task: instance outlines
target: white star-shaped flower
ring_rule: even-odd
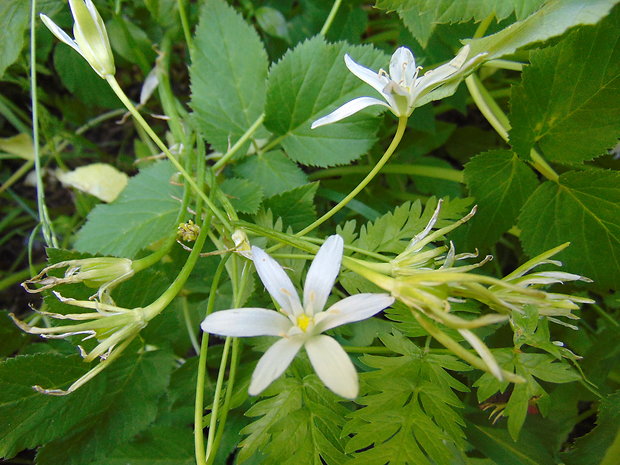
[[[281,266],[263,250],[257,247],[252,247],[253,262],[264,285],[280,307],[280,311],[260,308],[244,308],[219,311],[207,316],[201,325],[203,331],[224,336],[242,337],[265,336],[277,336],[282,337],[268,349],[259,361],[252,376],[249,391],[251,395],[258,395],[284,372],[301,348],[305,347],[311,363],[318,376],[327,387],[340,396],[351,399],[358,395],[358,382],[356,370],[346,353],[336,340],[322,333],[337,326],[370,318],[394,302],[394,298],[387,294],[359,294],[348,297],[323,310],[340,269],[343,252],[343,239],[338,235],[333,235],[326,240],[319,250],[308,271],[303,294],[303,306],[291,281]]]
[[[454,80],[471,70],[487,54],[480,54],[466,61],[470,48],[467,44],[451,61],[418,77],[421,67],[416,67],[415,59],[411,51],[405,47],[398,48],[391,57],[389,68],[389,74],[381,69],[378,73],[357,63],[346,53],[344,58],[347,68],[356,76],[371,86],[380,93],[384,100],[371,97],[359,97],[346,103],[331,113],[315,121],[312,125],[312,129],[339,121],[367,107],[374,105],[379,105],[387,107],[398,117],[409,117],[416,107],[423,105],[434,99],[429,94],[437,90],[445,84]]]

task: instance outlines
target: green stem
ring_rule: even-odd
[[[178,9],[184,35],[188,48],[190,51],[190,56],[193,49],[193,40],[192,38],[186,11],[185,8],[185,0],[177,0]]]
[[[396,174],[404,174],[422,176],[431,178],[447,180],[460,183],[464,182],[463,171],[454,169],[438,167],[415,165],[395,164],[391,164],[383,168],[383,173]],[[309,180],[315,180],[351,174],[357,174],[369,172],[372,168],[370,165],[353,166],[330,168],[315,172],[309,175]]]
[[[39,221],[41,222],[43,235],[47,245],[58,248],[58,242],[53,230],[48,211],[45,202],[45,196],[42,175],[40,156],[38,118],[37,72],[36,71],[36,46],[35,21],[37,8],[36,7],[36,0],[31,0],[30,35],[30,75],[31,95],[32,117],[34,157],[37,191],[37,198]]]
[[[531,163],[534,168],[538,171],[546,178],[552,181],[557,183],[559,179],[559,176],[540,154],[533,148],[532,148],[530,152]]]
[[[263,112],[257,119],[250,127],[232,147],[224,154],[220,160],[214,164],[213,169],[217,171],[218,170],[227,164],[230,159],[239,149],[256,131],[262,124],[266,115]]]
[[[322,28],[319,33],[322,37],[325,37],[330,28],[337,13],[341,4],[342,0],[335,0],[333,4],[329,14]]]
[[[217,379],[210,422],[206,448],[207,465],[212,462],[211,456],[214,455],[213,446],[215,435],[217,419],[219,412],[219,406],[225,374],[225,370],[227,362],[228,356],[233,337],[228,336],[225,340],[224,346]]]
[[[162,151],[175,167],[187,181],[198,196],[200,196],[205,203],[227,230],[232,231],[231,225],[222,213],[209,198],[199,187],[195,181],[178,161],[159,137],[152,129],[140,114],[121,88],[113,75],[107,75],[105,78],[112,89],[142,128]]]
[[[374,347],[350,346],[342,346],[344,350],[348,353],[376,354],[394,354],[394,352],[386,347]]]
[[[32,276],[33,271],[36,273],[43,269],[46,264],[44,263],[37,264],[33,264],[27,269],[22,270],[4,278],[5,279],[0,280],[0,292],[12,285]]]
[[[187,330],[189,339],[196,354],[200,353],[200,349],[191,319],[189,312],[189,308],[188,301],[187,297],[183,296],[181,300],[183,315]]]
[[[489,15],[483,20],[481,22],[477,28],[472,38],[474,39],[478,38],[483,37],[488,28],[493,20],[496,14],[492,13]]]
[[[485,67],[503,69],[511,70],[516,71],[522,71],[524,64],[520,62],[510,61],[512,60],[508,60],[494,59],[496,60],[491,60],[484,63],[483,66]]]
[[[206,455],[204,443],[203,422],[204,388],[206,377],[206,367],[209,337],[209,333],[204,332],[202,336],[198,366],[195,404],[194,419],[194,433],[195,455],[197,465],[206,465]],[[214,276],[210,291],[207,307],[206,316],[212,313],[214,306],[220,279],[225,267],[226,262],[231,255],[227,254],[220,262]]]
[[[399,144],[406,128],[407,117],[400,117],[396,133],[387,150],[375,166],[361,182],[346,197],[330,210],[314,222],[294,235],[298,236],[302,236],[313,230],[325,222],[343,208],[351,200],[361,192],[380,171],[390,158]]]

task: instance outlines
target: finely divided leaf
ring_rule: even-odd
[[[616,10],[597,27],[580,29],[555,46],[531,54],[532,65],[524,69],[522,84],[513,89],[511,122],[513,126],[510,136],[514,149],[524,158],[529,158],[530,150],[535,144],[540,148],[545,159],[560,162],[581,162],[601,155],[616,144],[620,129],[620,32],[620,8]]]
[[[466,164],[464,173],[466,182],[470,192],[476,200],[478,211],[475,217],[470,221],[468,234],[472,245],[479,247],[492,245],[499,240],[501,234],[514,225],[521,208],[538,184],[537,178],[532,170],[512,152],[496,150],[480,154]]]
[[[343,42],[328,45],[320,36],[303,43],[287,53],[270,71],[268,82],[265,124],[267,128],[281,138],[281,144],[292,159],[305,165],[320,166],[330,166],[347,163],[358,158],[374,144],[378,121],[376,117],[377,111],[369,110],[345,119],[340,122],[310,130],[312,122],[329,113],[342,104],[359,96],[379,96],[373,89],[350,73],[344,63],[343,57],[346,52],[358,63],[375,70],[388,65],[388,58],[381,52],[370,46],[351,46]]]
[[[558,256],[565,263],[567,270],[593,279],[597,285],[606,288],[618,288],[620,272],[620,174],[616,172],[588,170],[586,171],[570,171],[560,176],[557,183],[549,181],[540,185],[524,206],[518,224],[522,231],[521,240],[528,255],[533,256],[570,240],[571,245]]]
[[[263,189],[265,196],[268,197],[299,187],[307,183],[307,177],[303,171],[280,150],[274,150],[266,153],[248,157],[245,161],[235,166],[234,170],[237,175],[255,182],[260,185]]]
[[[244,21],[242,17],[222,0],[209,0],[202,10],[201,18],[195,34],[192,58],[193,62],[190,71],[192,86],[192,100],[191,105],[196,114],[199,126],[209,143],[218,150],[224,152],[240,138],[262,113],[265,99],[265,81],[267,74],[268,62],[266,53],[256,31]]]
[[[137,175],[129,180],[127,187],[114,202],[108,205],[97,205],[88,216],[88,220],[84,227],[78,232],[75,247],[80,252],[133,258],[137,252],[159,239],[171,235],[181,203],[173,198],[182,196],[181,188],[171,184],[170,180],[175,171],[170,162],[159,162],[144,169]]]
[[[479,53],[488,52],[486,59],[491,60],[510,54],[522,47],[560,35],[570,28],[579,25],[595,24],[602,18],[608,14],[611,9],[620,0],[589,0],[585,2],[581,0],[550,0],[543,7],[525,19],[517,22],[506,28],[489,36],[469,41],[471,48],[469,57],[472,57]]]

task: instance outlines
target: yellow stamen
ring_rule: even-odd
[[[303,314],[297,317],[297,325],[301,330],[305,332],[309,325],[312,321],[312,317],[310,317],[304,314]]]

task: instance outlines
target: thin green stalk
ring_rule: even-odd
[[[32,276],[32,271],[38,272],[43,269],[47,265],[44,263],[40,263],[38,264],[34,264],[28,268],[15,273],[0,280],[0,292],[16,283],[20,282],[29,277]]]
[[[341,4],[342,0],[335,0],[333,4],[329,14],[319,34],[324,37],[325,37],[330,28],[337,13]]]
[[[190,341],[194,350],[196,354],[200,353],[200,349],[191,319],[190,317],[188,301],[187,297],[183,296],[181,300],[184,322],[185,320],[186,327]]]
[[[35,162],[34,160],[27,160],[24,164],[9,177],[0,187],[0,194],[10,187],[24,175],[29,172]]]
[[[194,434],[195,456],[197,465],[206,465],[206,455],[204,443],[203,423],[204,397],[204,388],[206,377],[206,366],[209,338],[209,334],[205,332],[202,336],[198,366],[194,418]],[[210,291],[205,317],[213,311],[214,306],[220,279],[222,274],[225,269],[225,264],[231,255],[227,254],[220,262],[214,276]]]
[[[233,337],[227,336],[225,341],[216,384],[209,428],[206,447],[206,463],[209,465],[211,461],[211,455],[214,455],[213,448],[217,419],[219,412],[219,406],[222,390],[228,356]]]
[[[226,218],[222,213],[209,198],[200,188],[195,181],[178,161],[159,137],[152,129],[140,114],[133,104],[126,95],[113,75],[107,75],[106,80],[114,92],[130,112],[135,119],[144,130],[171,162],[175,167],[187,181],[192,188],[201,198],[226,229],[232,232],[232,227]]]
[[[361,182],[341,201],[321,217],[307,227],[295,234],[297,236],[303,236],[318,227],[342,209],[351,200],[359,194],[381,170],[390,158],[399,144],[406,128],[407,117],[399,117],[398,126],[394,137],[387,150],[375,166]]]
[[[27,115],[22,111],[14,106],[16,105],[4,96],[0,94],[0,114],[14,127],[20,132],[23,133],[30,134],[31,130],[29,126],[20,119],[20,115],[25,121],[27,119]],[[17,114],[15,113],[19,113],[19,116]]]
[[[508,60],[494,59],[496,60],[491,60],[484,63],[483,66],[491,68],[505,69],[509,70],[518,71],[522,71],[524,64],[520,62],[510,61],[512,60]]]
[[[220,160],[214,164],[213,169],[217,171],[218,170],[227,164],[227,163],[234,155],[239,149],[256,131],[262,124],[266,115],[263,112],[257,119],[250,127],[232,147],[224,154]]]
[[[370,346],[372,347],[354,346],[342,346],[344,350],[348,353],[374,354],[393,354],[393,351],[386,347],[378,347]]]
[[[389,174],[404,174],[421,176],[452,181],[460,183],[464,182],[463,171],[454,169],[429,166],[398,164],[391,164],[384,167],[382,171]],[[353,166],[330,168],[315,172],[309,175],[309,180],[315,180],[351,174],[357,174],[369,172],[373,167],[369,165],[358,165]]]
[[[495,17],[495,13],[491,13],[483,20],[481,22],[478,26],[472,38],[474,39],[483,37],[486,31]]]
[[[190,50],[190,56],[193,49],[193,40],[191,34],[190,28],[189,27],[189,23],[185,7],[185,0],[177,0],[178,9],[183,31],[185,40],[189,50]]]
[[[45,202],[45,196],[43,182],[40,156],[38,120],[38,106],[37,83],[36,60],[36,46],[35,21],[37,8],[36,7],[36,0],[31,0],[30,35],[30,74],[31,96],[34,158],[36,176],[37,194],[37,198],[39,221],[41,222],[43,235],[47,245],[58,248],[58,242],[53,230],[48,211]]]

